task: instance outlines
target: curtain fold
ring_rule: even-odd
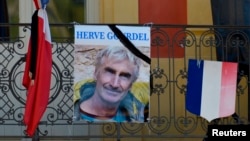
[[[0,3],[0,23],[7,23],[9,22],[8,13],[7,4],[6,0],[1,0]],[[9,27],[4,26],[0,26],[0,41],[5,41],[9,40]]]

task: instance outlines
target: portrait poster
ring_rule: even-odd
[[[112,30],[109,25],[74,25],[74,83],[73,88],[74,92],[73,101],[74,105],[73,120],[75,122],[81,121],[94,122],[131,122],[140,123],[147,122],[149,117],[150,91],[150,63],[137,54],[142,54],[150,58],[150,27],[142,26],[115,26],[128,40],[128,42],[132,43],[132,46],[128,46],[122,42],[116,31]],[[137,52],[131,51],[133,50],[137,50]]]

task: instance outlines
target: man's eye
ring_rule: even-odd
[[[122,78],[126,79],[130,79],[131,78],[131,74],[125,73],[124,73],[120,75]]]
[[[109,73],[114,74],[115,72],[113,69],[107,68],[104,70]]]

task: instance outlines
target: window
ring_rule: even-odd
[[[50,0],[46,8],[48,17],[50,24],[68,24],[74,22],[80,23],[84,23],[84,1],[86,0]],[[12,0],[1,0],[0,5],[2,10],[0,11],[0,16],[6,15],[8,17],[8,21],[5,23],[16,24],[20,23],[20,18],[19,20],[21,14],[26,14],[28,13],[19,12],[19,5],[22,3],[26,3],[22,5],[20,6],[28,5],[26,4],[30,1]],[[52,38],[55,37],[67,37],[71,36],[73,28],[72,30],[65,26],[51,26],[51,30]],[[3,28],[8,31],[9,31],[10,35],[10,37],[17,37],[18,35],[19,29],[18,25],[10,28]],[[30,18],[26,16],[27,20],[23,19],[22,18],[21,22],[26,23],[30,22],[28,20],[32,21],[31,20],[31,16]],[[6,13],[1,12],[2,11],[4,6],[8,8]],[[0,34],[3,30],[2,26],[0,27]],[[8,37],[8,33],[4,35]],[[31,3],[34,0],[30,0]],[[7,2],[5,6],[4,2]],[[26,7],[29,8],[29,6]],[[3,23],[2,20],[1,23]]]

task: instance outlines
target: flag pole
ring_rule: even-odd
[[[39,127],[37,127],[37,128],[34,135],[32,139],[32,141],[40,141],[39,136]]]

